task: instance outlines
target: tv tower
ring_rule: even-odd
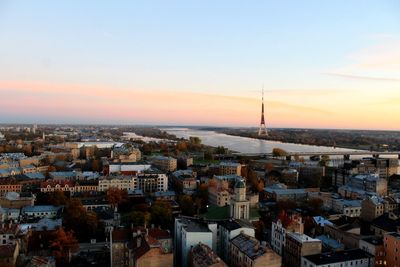
[[[268,136],[268,135],[265,122],[264,111],[264,85],[262,88],[262,102],[261,117],[260,128],[259,126],[258,136]]]

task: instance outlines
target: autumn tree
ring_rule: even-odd
[[[100,160],[96,159],[92,160],[92,162],[91,167],[92,171],[98,172],[101,171],[101,164]]]
[[[185,141],[181,141],[177,142],[176,146],[176,150],[182,152],[187,151],[187,142]]]
[[[57,261],[58,266],[59,265],[66,265],[70,262],[70,258],[71,254],[75,252],[79,249],[79,245],[77,240],[74,235],[73,231],[65,231],[62,227],[55,232],[53,240],[51,242],[50,248]]]
[[[91,212],[87,212],[86,210],[78,199],[71,199],[67,204],[64,209],[63,224],[67,230],[73,230],[79,240],[83,241],[87,241],[96,234],[99,227],[99,222],[97,217],[95,213]]]
[[[273,148],[273,149],[272,153],[273,157],[283,157],[288,155],[288,154],[285,150],[278,148]]]
[[[114,187],[111,187],[107,190],[106,195],[106,200],[111,204],[113,208],[117,207],[118,205],[126,201],[127,197],[127,191],[125,190]]]
[[[57,191],[47,193],[48,195],[48,203],[52,205],[57,206],[65,205],[68,201],[68,199],[64,192],[62,191],[57,190]]]

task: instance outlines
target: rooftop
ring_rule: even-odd
[[[22,208],[22,212],[24,213],[31,212],[56,212],[63,207],[59,206],[45,205],[40,205],[38,206],[26,206]]]
[[[324,235],[320,235],[315,238],[321,240],[324,246],[329,247],[335,249],[344,249],[344,245],[343,244],[339,242],[334,239],[327,237],[329,236]]]
[[[373,258],[374,256],[360,249],[351,249],[353,250],[337,251],[339,252],[328,253],[318,254],[316,255],[304,256],[304,258],[318,266],[323,265],[344,262],[356,260]]]
[[[265,253],[266,253],[266,250],[260,246],[259,241],[253,237],[249,236],[245,234],[242,233],[237,236],[231,240],[231,244],[235,246],[242,252],[247,255],[247,256],[253,260],[261,256]]]
[[[187,232],[211,232],[208,227],[204,224],[200,222],[190,221],[189,221],[185,229],[186,229]]]
[[[292,237],[293,238],[297,241],[301,243],[312,242],[321,242],[321,240],[317,239],[315,239],[304,234],[299,233],[295,233],[289,232],[291,233],[287,233],[287,235]]]
[[[196,262],[195,266],[203,267],[207,267],[218,263],[223,263],[222,261],[212,249],[206,245],[201,243],[197,244],[199,245],[194,246],[191,250],[193,262]],[[227,266],[224,264],[220,266]]]

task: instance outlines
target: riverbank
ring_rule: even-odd
[[[355,150],[378,151],[400,151],[400,132],[373,131],[357,130],[345,130],[313,129],[271,129],[268,133],[268,137],[258,137],[256,129],[243,129],[221,128],[219,129],[214,129],[214,131],[232,136],[235,136],[260,140],[297,144],[316,146],[321,146],[337,148],[343,148]]]

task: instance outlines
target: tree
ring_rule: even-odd
[[[185,141],[181,141],[177,142],[176,146],[176,150],[179,151],[184,152],[182,151],[187,151],[187,142]]]
[[[265,166],[265,170],[269,172],[273,170],[274,169],[274,165],[271,163],[266,163]]]
[[[132,211],[134,212],[129,213],[128,217],[129,223],[136,227],[139,226],[146,226],[149,224],[151,217],[150,213],[149,212],[137,211]]]
[[[208,182],[208,187],[211,187],[216,188],[217,187],[217,183],[216,179],[212,178],[213,179],[209,179]]]
[[[326,165],[330,160],[330,159],[329,155],[322,155],[321,158],[320,163],[319,161],[320,166],[326,166]]]
[[[285,150],[278,148],[273,148],[273,149],[272,153],[273,157],[283,157],[288,155],[288,154]]]
[[[52,205],[57,206],[65,205],[68,201],[68,199],[63,191],[56,191],[48,193],[47,192],[48,196],[48,203]]]
[[[163,226],[161,227],[167,228],[171,227],[172,223],[172,209],[171,205],[167,202],[161,201],[157,201],[152,205],[151,210],[151,222],[156,225]]]
[[[75,252],[79,249],[79,245],[77,240],[74,235],[73,231],[66,231],[62,228],[61,228],[55,232],[53,240],[51,242],[50,248],[57,261],[58,265],[61,265],[66,264],[70,262],[70,255],[74,252]]]
[[[194,205],[194,203],[192,197],[188,195],[183,195],[179,198],[179,202],[182,212],[182,214],[188,216],[193,216],[196,212]]]
[[[127,197],[127,191],[115,187],[111,187],[107,190],[106,195],[106,200],[111,204],[113,208],[117,207],[118,205],[126,201]]]
[[[226,154],[227,150],[226,148],[222,146],[218,146],[215,150],[215,153],[218,154]]]
[[[81,241],[86,241],[93,237],[97,232],[99,226],[99,222],[97,217],[95,213],[91,212],[87,212],[86,210],[78,199],[71,199],[67,204],[64,209],[63,224],[67,230],[73,230],[77,237]]]
[[[101,169],[101,163],[98,159],[94,159],[92,162],[92,164],[91,169],[96,172],[99,172]]]

